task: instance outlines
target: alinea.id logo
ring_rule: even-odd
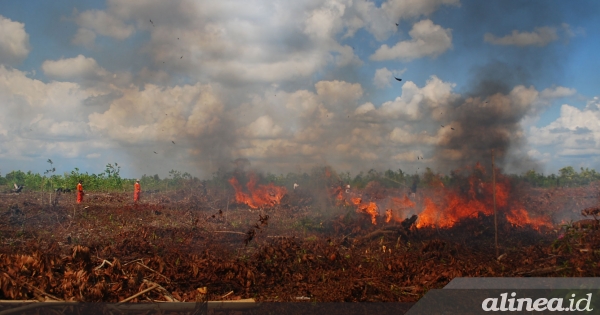
[[[563,298],[553,298],[549,299],[543,298],[539,298],[534,300],[530,298],[515,298],[517,293],[513,292],[511,294],[511,298],[507,298],[509,293],[504,293],[500,294],[501,297],[500,304],[498,304],[498,298],[486,298],[482,303],[482,309],[485,311],[546,311],[590,311],[594,310],[590,306],[592,298],[592,293],[586,294],[587,298],[582,298],[575,302],[576,294],[571,294],[568,305],[563,307]],[[585,306],[582,305],[585,301]]]

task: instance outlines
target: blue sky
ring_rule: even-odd
[[[556,1],[395,0],[221,1],[105,1],[1,1],[0,9],[0,173],[17,169],[44,172],[51,157],[60,173],[77,168],[97,174],[108,163],[119,162],[124,176],[137,177],[146,174],[166,175],[173,168],[204,178],[220,167],[230,167],[236,158],[246,158],[259,170],[277,172],[308,170],[313,166],[326,164],[351,173],[372,169],[400,169],[416,173],[428,167],[441,172],[487,159],[491,148],[501,153],[500,162],[507,171],[520,172],[533,168],[549,174],[567,165],[600,169],[600,58],[600,19],[595,16],[600,8],[598,1],[560,2]]]

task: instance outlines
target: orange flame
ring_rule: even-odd
[[[249,192],[248,194],[242,190],[242,187],[237,178],[233,177],[228,181],[235,188],[236,201],[239,203],[243,203],[254,209],[265,206],[270,207],[274,206],[280,203],[281,199],[287,194],[286,188],[277,186],[271,183],[267,185],[257,185],[258,179],[255,175],[251,173],[249,180],[246,186]]]
[[[476,218],[481,214],[488,216],[493,214],[494,205],[492,196],[494,192],[493,186],[489,179],[484,180],[486,171],[481,164],[477,163],[476,165],[457,170],[456,172],[470,171],[471,173],[462,186],[456,189],[445,186],[440,178],[434,178],[431,184],[435,189],[436,195],[423,199],[423,210],[418,215],[417,228],[432,226],[443,228],[451,227],[462,219],[469,218]],[[544,216],[537,216],[527,212],[517,200],[511,197],[511,187],[510,180],[497,171],[495,188],[496,198],[496,208],[498,213],[505,216],[508,222],[517,226],[528,225],[536,229],[552,226],[551,220]],[[376,225],[379,214],[377,205],[373,202],[363,202],[361,197],[346,196],[343,187],[331,189],[331,195],[336,197],[342,203],[357,206],[357,212],[370,215],[372,223]],[[385,207],[385,222],[402,222],[408,208],[413,208],[417,205],[405,195],[404,198],[392,197]]]
[[[544,217],[540,218],[530,218],[529,214],[526,210],[519,208],[515,209],[512,209],[506,213],[507,221],[513,225],[518,226],[530,225],[537,229],[541,226],[552,227],[548,219]]]
[[[388,205],[389,209],[386,211],[386,222],[390,222],[392,219],[396,222],[401,222],[404,220],[403,216],[405,215],[406,209],[415,207],[416,204],[405,195],[404,198],[392,197]],[[390,216],[388,220],[388,215]]]
[[[373,225],[377,225],[377,216],[379,215],[378,208],[375,202],[369,202],[369,204],[363,204],[362,202],[362,198],[358,197],[353,197],[355,198],[351,198],[351,200],[354,204],[358,206],[357,209],[358,212],[367,214],[371,216],[371,220]]]
[[[425,198],[424,203],[424,210],[419,214],[419,218],[416,226],[419,228],[427,226],[435,226],[443,228],[451,227],[457,222],[464,218],[472,218],[476,217],[481,213],[485,215],[493,215],[493,188],[491,183],[484,182],[473,173],[468,179],[469,186],[466,195],[445,189],[441,190],[443,194],[440,199],[444,200],[437,205],[431,198]],[[496,189],[496,207],[498,212],[504,213],[508,221],[512,224],[521,226],[526,225],[530,225],[537,229],[541,226],[552,226],[549,219],[545,217],[531,218],[528,212],[516,201],[510,199],[510,184],[508,179],[500,174],[497,176]],[[482,176],[486,172],[478,162],[473,169],[479,171]]]
[[[389,223],[392,219],[393,218],[392,209],[386,209],[385,220],[386,223]]]

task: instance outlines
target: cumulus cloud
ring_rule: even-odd
[[[540,94],[540,98],[541,97],[545,99],[553,99],[566,97],[571,96],[576,94],[576,90],[572,88],[569,88],[561,86],[556,86],[558,87],[547,88],[543,90]]]
[[[128,157],[140,171],[164,172],[184,168],[202,176],[208,174],[238,158],[249,158],[254,166],[276,172],[327,163],[352,172],[370,168],[394,168],[413,169],[444,160],[462,162],[478,150],[464,150],[463,143],[490,144],[480,140],[493,127],[487,140],[523,139],[519,125],[527,115],[534,115],[554,100],[575,95],[576,91],[567,87],[552,87],[539,91],[530,86],[516,86],[482,96],[462,97],[454,91],[456,85],[433,76],[420,86],[410,80],[392,81],[405,71],[382,66],[365,79],[359,77],[361,61],[348,39],[361,30],[361,38],[367,31],[380,41],[402,31],[406,21],[414,24],[405,39],[389,46],[375,42],[358,48],[362,53],[371,48],[371,60],[408,60],[438,56],[452,48],[452,32],[426,18],[442,6],[459,6],[459,0],[385,0],[380,4],[370,1],[332,0],[290,2],[239,1],[229,0],[214,2],[181,0],[165,1],[156,0],[142,1],[108,0],[106,10],[91,10],[73,14],[76,30],[71,42],[101,53],[107,37],[121,41],[132,48],[117,61],[123,69],[136,68],[135,72],[115,72],[113,64],[104,64],[105,56],[85,55],[44,61],[41,68],[50,82],[35,81],[27,73],[3,68],[0,72],[0,103],[10,105],[0,108],[0,157],[35,158],[52,153],[61,157],[88,158],[99,164],[113,155],[110,149]],[[577,144],[589,143],[593,129],[583,126],[572,129],[556,126],[547,130],[554,137],[570,132],[577,136]],[[373,86],[382,89],[391,85],[400,88],[401,95],[376,100],[370,99]],[[576,29],[564,25],[563,32],[576,34]],[[588,103],[590,112],[598,107],[598,100]],[[544,156],[543,150],[529,152],[531,156]],[[145,34],[133,38],[136,32]]]
[[[22,62],[28,55],[30,51],[29,36],[25,30],[25,25],[19,22],[13,21],[0,15],[0,64],[12,65],[13,66]]]
[[[544,127],[531,127],[530,132],[531,136],[530,139],[533,144],[543,146],[553,146],[558,154],[572,154],[577,151],[583,154],[592,152],[600,155],[600,110],[590,108],[580,109],[564,103],[561,107],[559,118]]]
[[[75,45],[79,45],[89,49],[93,48],[95,43],[96,34],[94,31],[84,28],[79,28],[72,40],[71,43]]]
[[[82,39],[81,36],[86,35],[90,35],[89,31],[92,31],[98,34],[121,40],[123,40],[129,37],[134,33],[135,29],[133,26],[125,24],[120,18],[108,12],[100,10],[89,10],[80,13],[75,19],[76,23],[85,30],[78,32],[73,40],[85,43],[89,43]]]
[[[267,115],[263,115],[257,119],[248,126],[246,134],[252,137],[261,138],[274,138],[280,135],[283,129],[275,123],[271,117]]]
[[[346,36],[351,36],[359,29],[364,27],[369,32],[379,41],[385,40],[392,34],[396,33],[399,29],[394,25],[400,21],[428,16],[434,12],[441,6],[460,6],[460,0],[429,0],[415,1],[393,0],[387,0],[382,3],[380,7],[376,6],[375,2],[369,1],[355,1],[352,9],[348,10],[346,22],[347,31]]]
[[[394,100],[385,102],[376,110],[372,104],[368,103],[363,105],[355,110],[356,114],[370,115],[381,120],[399,119],[404,119],[410,121],[415,121],[421,119],[424,112],[430,113],[432,109],[448,106],[459,96],[451,91],[455,86],[455,84],[441,81],[437,76],[431,76],[424,87],[420,88],[412,81],[405,82],[402,86],[402,94]]]
[[[9,149],[0,153],[0,157],[7,159],[21,159],[42,156],[77,157],[84,151],[84,147],[98,147],[99,143],[95,141],[93,134],[89,130],[82,104],[86,99],[92,96],[93,92],[82,89],[79,85],[69,82],[55,82],[45,83],[28,77],[26,73],[0,66],[0,101],[5,105],[0,108],[0,125],[4,127],[1,133],[7,137],[0,137],[0,146]]]
[[[543,47],[558,39],[557,31],[556,28],[550,27],[539,27],[530,32],[521,32],[517,30],[513,30],[511,34],[502,37],[498,37],[490,33],[486,33],[484,36],[484,41],[494,45],[517,46],[536,46]]]
[[[409,34],[412,39],[399,42],[391,48],[385,44],[380,47],[369,59],[378,61],[398,59],[408,61],[424,57],[436,57],[452,47],[452,38],[451,29],[444,29],[439,25],[435,25],[431,20],[427,19],[414,24]]]
[[[107,71],[98,65],[96,61],[92,58],[87,58],[81,54],[76,57],[72,58],[65,58],[58,60],[47,60],[43,62],[42,69],[47,76],[65,80],[66,79],[76,80],[77,79],[98,79],[109,74]]]
[[[384,67],[385,68],[377,69],[376,71],[373,80],[374,85],[378,88],[381,89],[391,86],[391,82],[394,82],[394,76],[399,77],[408,69],[404,68],[403,70],[397,70],[391,71]]]

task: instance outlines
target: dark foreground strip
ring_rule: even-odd
[[[271,314],[294,315],[299,314],[334,315],[401,315],[406,313],[414,303],[317,303],[309,302],[287,303],[271,303],[267,302],[259,303],[223,303],[219,302],[197,303],[130,303],[118,305],[114,303],[88,303],[66,302],[34,302],[32,303],[0,303],[0,315],[9,314],[89,314],[93,315],[116,314],[192,314],[196,315],[205,314],[227,314],[246,315]]]

